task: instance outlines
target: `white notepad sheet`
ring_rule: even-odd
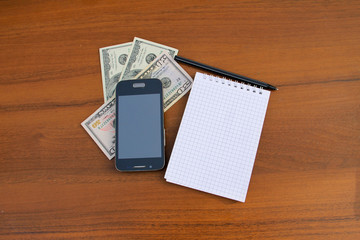
[[[262,129],[268,103],[270,92],[266,90],[200,73],[196,73],[194,81],[174,145],[166,172],[165,179],[169,182],[243,202],[245,201]]]

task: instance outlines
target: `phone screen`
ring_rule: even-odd
[[[124,95],[118,96],[118,100],[117,104],[118,108],[117,125],[118,129],[117,142],[118,159],[154,158],[162,157],[161,124],[160,102],[161,104],[160,94],[141,94],[139,95]]]

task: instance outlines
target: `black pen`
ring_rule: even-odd
[[[188,59],[184,58],[180,56],[175,56],[175,60],[179,62],[183,63],[200,68],[208,71],[222,75],[226,77],[232,78],[232,79],[246,83],[247,83],[261,87],[265,89],[274,90],[278,90],[277,88],[269,84],[259,81],[243,76],[233,73],[232,73],[207,65]]]

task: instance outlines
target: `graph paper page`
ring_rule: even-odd
[[[173,149],[165,175],[165,179],[170,182],[209,193],[244,202],[246,197],[264,120],[270,95],[269,91],[200,73],[196,73],[195,78]]]

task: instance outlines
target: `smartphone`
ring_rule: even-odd
[[[121,81],[117,84],[116,89],[116,152],[115,167],[120,171],[153,171],[162,169],[165,165],[164,142],[164,130],[163,93],[162,82],[158,79],[143,79],[139,80],[127,80]]]

